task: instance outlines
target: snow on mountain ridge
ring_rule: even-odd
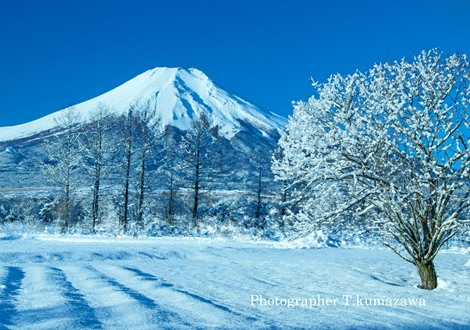
[[[236,96],[230,94],[217,86],[200,70],[193,68],[187,69],[158,67],[141,74],[108,92],[82,103],[75,105],[83,121],[87,120],[93,111],[101,105],[107,106],[111,111],[117,115],[125,114],[132,104],[148,107],[156,113],[157,117],[161,118],[162,126],[171,125],[184,130],[188,129],[191,119],[199,116],[204,112],[208,114],[214,125],[219,125],[221,134],[229,139],[242,129],[244,124],[248,124],[256,128],[264,136],[270,137],[284,126],[285,119],[275,114],[265,112],[248,102]],[[7,141],[30,137],[38,133],[55,128],[64,109],[49,115],[25,124],[7,127],[0,127],[0,141]]]

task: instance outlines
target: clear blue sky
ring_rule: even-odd
[[[27,122],[68,106],[94,97],[113,88],[146,70],[159,66],[182,67],[195,67],[206,73],[215,83],[265,109],[287,116],[292,112],[291,101],[309,98],[312,92],[310,77],[324,81],[332,72],[350,73],[358,69],[365,69],[377,62],[398,59],[416,54],[423,49],[438,47],[446,53],[459,52],[470,54],[470,0],[464,0],[386,1],[374,0],[341,1],[337,0],[198,0],[143,0],[121,1],[89,0],[72,1],[60,0],[0,0],[0,127]]]

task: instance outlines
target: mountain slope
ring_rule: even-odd
[[[160,118],[162,128],[169,134],[179,139],[186,134],[193,118],[197,118],[204,114],[209,118],[213,126],[218,126],[218,134],[223,137],[219,142],[223,144],[225,168],[236,186],[248,181],[251,173],[257,173],[255,168],[257,160],[263,153],[264,167],[269,167],[269,153],[275,146],[285,122],[284,118],[261,110],[255,106],[225,91],[217,86],[203,73],[196,69],[166,68],[157,68],[143,73],[109,92],[85,102],[74,105],[84,124],[90,119],[93,112],[103,105],[116,117],[127,113],[132,105],[147,107],[156,114],[155,118]],[[39,189],[50,193],[53,182],[41,171],[40,165],[47,159],[44,147],[48,140],[42,139],[58,128],[57,122],[63,117],[65,109],[37,120],[13,127],[0,127],[0,190],[9,191],[31,191]],[[107,185],[119,185],[120,174],[116,171],[116,175],[108,178]],[[154,181],[151,186],[158,187],[158,175],[152,174]],[[120,128],[116,127],[115,135],[120,136]],[[120,159],[113,159],[114,164],[119,164]],[[227,164],[237,164],[236,168],[232,168]],[[224,181],[225,189],[228,184]]]
[[[156,117],[161,119],[162,126],[170,125],[183,130],[187,129],[192,118],[197,117],[202,113],[208,114],[214,126],[219,125],[221,135],[230,139],[239,132],[250,128],[257,135],[272,139],[276,139],[280,130],[284,125],[285,119],[275,114],[266,112],[236,96],[230,94],[214,84],[204,73],[196,69],[168,68],[157,68],[145,72],[112,90],[99,96],[75,106],[84,122],[88,119],[91,113],[101,105],[107,106],[110,111],[118,115],[126,113],[131,105],[146,106],[156,113]],[[55,128],[57,119],[61,116],[64,110],[25,124],[8,127],[0,127],[0,142],[24,139],[44,131]]]

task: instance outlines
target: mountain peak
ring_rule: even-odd
[[[216,85],[201,71],[195,68],[181,68],[157,67],[141,74],[110,91],[92,99],[74,106],[80,114],[83,121],[87,120],[97,107],[104,105],[113,113],[117,115],[125,114],[132,105],[137,105],[146,107],[155,112],[156,117],[160,118],[163,126],[173,126],[187,131],[193,118],[198,118],[203,112],[209,116],[214,126],[218,125],[222,136],[231,139],[236,133],[249,127],[256,130],[260,135],[267,137],[274,137],[284,125],[285,119],[272,113],[265,112],[248,102],[225,91]],[[53,129],[64,110],[61,110],[45,117],[22,125],[0,128],[0,141],[14,140],[28,137],[47,130]]]
[[[196,79],[206,80],[210,80],[205,73],[196,68],[190,67],[192,68],[174,67],[157,67],[147,71],[142,74],[151,77],[157,77],[162,78],[166,80],[174,80],[178,77],[185,76],[191,76]]]

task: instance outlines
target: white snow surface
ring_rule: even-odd
[[[132,104],[148,107],[156,113],[156,117],[161,119],[162,127],[169,125],[185,130],[189,127],[190,121],[204,112],[212,119],[213,126],[219,125],[221,135],[229,139],[242,129],[238,121],[252,125],[260,131],[262,135],[271,136],[273,130],[280,130],[285,124],[285,119],[273,113],[264,111],[250,103],[225,91],[216,85],[202,72],[196,69],[170,68],[160,67],[145,72],[114,89],[97,97],[74,106],[78,111],[83,121],[87,120],[92,112],[100,106],[105,106],[113,113],[118,115],[126,113]],[[57,127],[57,121],[63,113],[64,109],[34,121],[16,126],[0,127],[0,141],[6,141],[29,137],[33,135]]]
[[[470,268],[464,267],[469,255],[450,252],[441,253],[436,263],[440,284],[437,290],[430,291],[420,290],[415,286],[419,282],[415,269],[388,250],[380,249],[354,248],[291,249],[285,244],[187,238],[174,238],[142,239],[44,236],[18,239],[5,237],[0,242],[0,328],[13,329],[466,329],[470,323],[468,308],[470,301]],[[416,299],[426,302],[424,306],[413,305],[399,306],[361,306],[356,299]],[[307,299],[309,306],[286,307],[287,299]],[[261,305],[257,299],[266,299],[266,305]],[[344,295],[352,296],[347,305]],[[336,305],[326,304],[337,299]]]

